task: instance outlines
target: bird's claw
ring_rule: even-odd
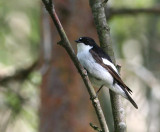
[[[98,97],[97,93],[96,95],[90,98],[90,100],[94,100],[94,99],[98,98]]]

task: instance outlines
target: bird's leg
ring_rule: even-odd
[[[98,90],[96,93],[96,94],[97,95],[92,98],[89,98],[92,100],[93,98],[93,100],[98,97],[98,94],[104,85],[102,85]]]
[[[96,97],[98,97],[98,94],[103,87],[105,85],[102,85],[98,90],[96,93]]]

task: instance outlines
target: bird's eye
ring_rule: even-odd
[[[82,40],[82,38],[79,38],[79,40]]]

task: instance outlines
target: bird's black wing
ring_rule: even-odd
[[[93,57],[96,61],[98,63],[103,67],[106,69],[107,69],[107,70],[112,76],[117,83],[121,86],[123,86],[121,87],[125,89],[123,90],[127,90],[127,93],[128,91],[131,95],[132,90],[127,87],[120,77],[114,70],[110,65],[107,65],[103,63],[102,58],[98,55],[100,54],[95,53],[95,51],[91,49],[90,52],[91,53]]]
[[[121,87],[125,93],[128,99],[132,104],[134,107],[138,109],[138,107],[136,103],[134,101],[130,96],[128,93],[130,93],[131,95],[132,90],[127,87],[120,77],[114,70],[110,65],[108,65],[104,64],[101,57],[96,53],[92,50],[90,50],[90,54],[91,53],[93,57],[96,61],[98,63],[103,67],[106,69],[107,69],[107,71],[111,74],[114,79]]]

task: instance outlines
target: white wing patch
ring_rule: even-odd
[[[102,58],[103,63],[107,65],[110,65],[117,74],[118,72],[116,68],[113,63],[112,63],[106,59],[104,58]]]

